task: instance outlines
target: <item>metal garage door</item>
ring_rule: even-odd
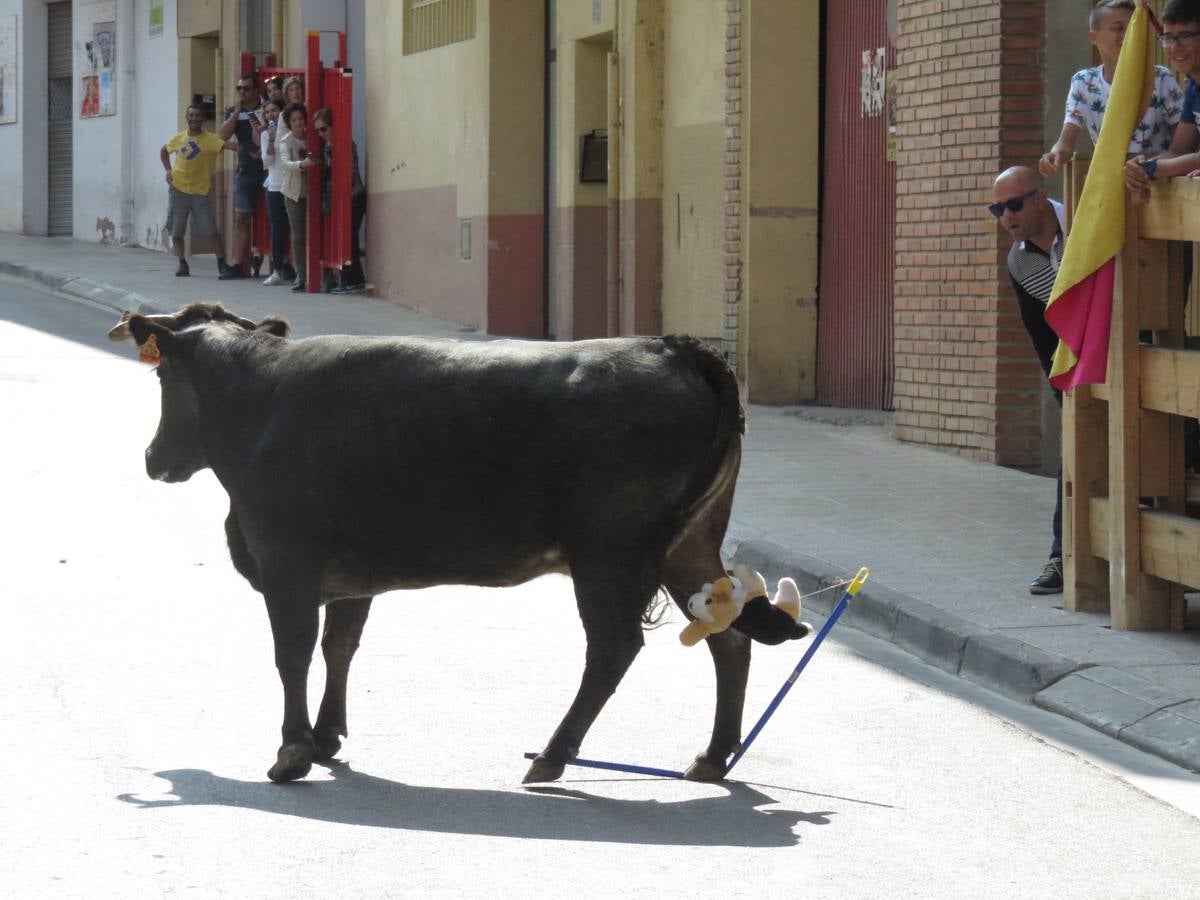
[[[876,409],[891,409],[893,385],[893,290],[895,207],[895,163],[889,162],[887,72],[894,67],[895,53],[888,36],[888,0],[826,3],[824,150],[818,328],[817,394],[821,404]]]
[[[48,217],[48,235],[71,235],[73,231],[73,186],[72,169],[73,165],[72,38],[72,2],[59,2],[48,4],[48,87],[49,101],[48,190],[49,194]]]

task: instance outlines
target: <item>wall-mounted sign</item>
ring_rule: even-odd
[[[0,17],[0,124],[11,124],[17,121],[18,72],[17,67],[17,15]]]
[[[114,79],[116,50],[115,39],[116,4],[111,0],[96,0],[81,7],[81,30],[84,35],[91,35],[83,44],[84,57],[81,63],[81,86],[80,117],[85,118],[116,115]]]

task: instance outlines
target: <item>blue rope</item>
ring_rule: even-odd
[[[866,580],[867,571],[864,567],[850,584],[799,662],[742,743],[726,768],[726,776],[744,755],[789,691],[830,631],[847,607],[852,596],[856,594]],[[567,765],[677,779],[685,778],[684,772],[629,764],[582,759],[567,761]],[[531,760],[537,757],[536,753],[526,752],[523,757]]]

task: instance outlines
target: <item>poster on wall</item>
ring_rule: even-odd
[[[163,0],[150,0],[149,8],[148,35],[151,38],[162,37],[164,28],[164,19]]]
[[[92,36],[84,44],[84,58],[82,62],[80,114],[81,118],[89,118],[116,115],[114,80],[116,57],[115,34],[115,4],[110,0],[101,0],[82,7],[85,20],[83,32]]]
[[[884,86],[886,70],[886,48],[881,47],[874,50],[863,50],[861,56],[861,71],[860,92],[862,117],[879,117],[884,111]]]
[[[0,17],[0,124],[11,124],[17,122],[17,15]]]

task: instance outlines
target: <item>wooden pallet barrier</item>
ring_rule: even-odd
[[[1071,611],[1109,612],[1114,630],[1183,630],[1185,613],[1184,587],[1200,587],[1200,520],[1184,515],[1187,496],[1184,456],[1184,420],[1200,417],[1200,351],[1186,349],[1184,321],[1184,256],[1200,238],[1200,181],[1178,177],[1154,182],[1151,202],[1140,208],[1128,207],[1125,245],[1117,263],[1107,384],[1077,388],[1063,398],[1064,607]],[[1065,189],[1069,222],[1086,176],[1087,160],[1076,160],[1067,168]],[[1152,344],[1139,341],[1150,332]]]

